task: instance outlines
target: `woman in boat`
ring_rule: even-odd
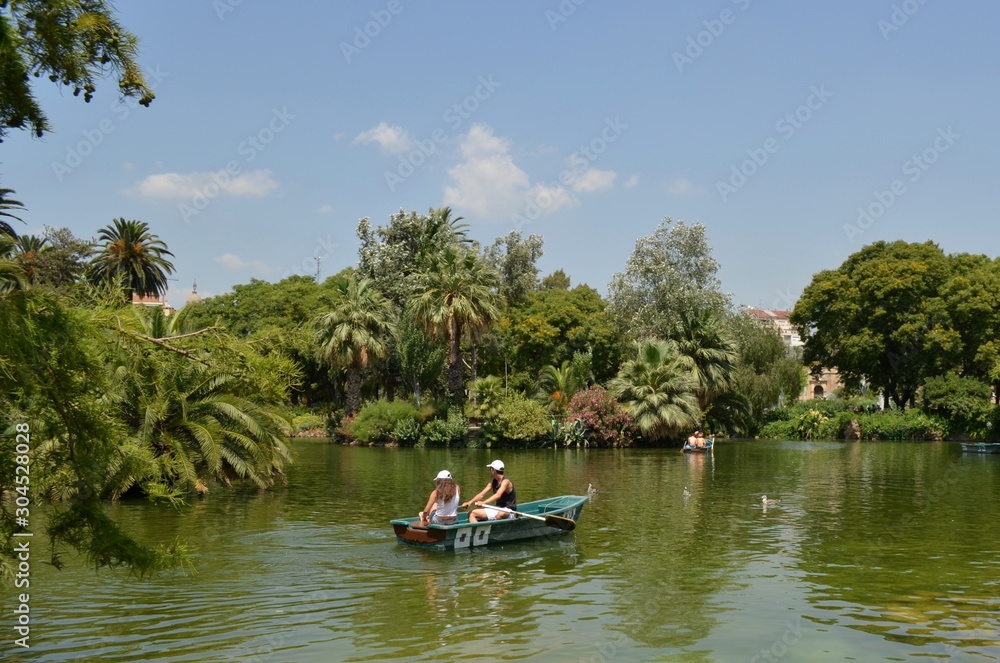
[[[468,502],[462,504],[463,508],[473,504],[483,507],[470,512],[469,521],[473,523],[483,520],[494,520],[506,518],[513,515],[506,511],[501,511],[489,505],[494,502],[496,506],[513,511],[517,510],[516,490],[511,480],[504,475],[505,467],[501,460],[494,460],[488,465],[492,478],[483,490]],[[480,503],[479,500],[492,490],[494,494]]]
[[[436,488],[431,492],[425,509],[419,513],[421,524],[425,525],[429,523],[445,525],[454,524],[457,520],[457,512],[460,501],[460,488],[453,480],[449,471],[442,469],[435,478]]]

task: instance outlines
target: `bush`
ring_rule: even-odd
[[[393,428],[390,434],[390,440],[400,446],[414,446],[419,440],[421,432],[421,425],[417,419],[411,418],[407,418],[398,421]]]
[[[424,424],[419,440],[419,445],[426,447],[442,447],[457,446],[465,442],[468,438],[469,426],[468,421],[457,406],[449,409],[447,419],[435,419]]]
[[[393,401],[381,400],[367,404],[360,409],[356,417],[346,425],[342,425],[346,430],[350,438],[365,443],[384,443],[392,440],[392,434],[398,423],[407,419],[416,421],[418,415],[415,407],[406,401],[397,400]]]
[[[542,444],[551,438],[552,430],[550,416],[539,402],[527,399],[518,392],[501,401],[497,407],[497,415],[485,423],[481,434],[492,444],[523,447]]]
[[[989,385],[973,378],[962,377],[952,374],[927,379],[921,394],[922,404],[926,411],[944,418],[950,422],[953,432],[966,435],[978,439],[983,439],[991,435],[996,406],[991,403],[992,389]]]
[[[568,406],[568,415],[562,438],[564,444],[579,446],[582,440],[584,446],[627,446],[631,444],[636,434],[636,429],[624,405],[608,392],[598,385],[579,392],[572,397]]]
[[[319,415],[309,414],[295,416],[293,419],[293,430],[300,432],[316,429],[324,428],[326,422],[325,418]]]
[[[948,434],[948,424],[943,418],[913,409],[902,412],[898,410],[885,410],[872,413],[859,412],[846,409],[827,416],[816,410],[803,412],[794,418],[779,418],[766,425],[761,431],[761,437],[776,439],[842,439],[845,426],[852,420],[858,420],[861,439],[874,440],[940,440]]]

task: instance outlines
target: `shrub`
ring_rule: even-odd
[[[355,417],[346,425],[342,425],[347,431],[351,438],[364,443],[390,442],[392,433],[398,422],[408,419],[417,420],[417,410],[409,402],[397,400],[393,401],[380,400],[364,405]]]
[[[955,433],[963,434],[979,439],[987,438],[991,432],[995,406],[990,402],[992,391],[989,385],[973,378],[962,377],[952,374],[927,379],[921,394],[923,407],[929,413],[934,414],[949,420]]]
[[[564,444],[580,444],[581,437],[584,445],[605,446],[627,446],[631,444],[636,434],[636,429],[625,407],[617,399],[604,389],[598,386],[594,386],[573,395],[568,407],[567,425],[564,429],[563,440]]]
[[[417,419],[412,418],[398,420],[390,433],[390,440],[400,446],[414,446],[419,440],[421,432],[421,425]]]
[[[301,432],[316,429],[325,428],[325,418],[319,415],[309,414],[304,414],[293,417],[293,429],[298,432]]]
[[[424,424],[419,440],[419,445],[427,447],[441,447],[458,446],[467,440],[469,428],[468,421],[457,406],[448,410],[448,415],[446,419],[437,418]]]
[[[550,417],[541,404],[536,401],[527,399],[519,393],[515,393],[501,401],[497,407],[497,415],[484,424],[481,434],[492,444],[511,446],[527,446],[543,443],[549,439],[552,433],[552,427]]]

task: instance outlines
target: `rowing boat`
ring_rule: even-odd
[[[703,453],[713,451],[714,443],[714,437],[706,442],[705,447],[695,447],[689,446],[686,442],[682,449],[683,453]]]
[[[963,443],[961,444],[963,452],[996,454],[1000,454],[1000,443],[989,443],[980,442],[976,443]]]
[[[451,525],[421,524],[419,518],[404,518],[391,521],[398,543],[437,550],[458,550],[525,539],[553,536],[566,533],[567,527],[553,527],[543,521],[550,516],[577,521],[588,496],[567,495],[520,504],[517,511],[528,516],[535,516],[540,519],[521,516],[470,524],[467,513],[459,513],[457,522]]]

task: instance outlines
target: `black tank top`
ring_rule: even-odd
[[[500,507],[515,510],[517,509],[516,491],[511,479],[511,487],[509,491],[504,493],[497,501],[496,505]],[[491,486],[495,495],[499,487],[502,480],[491,479]],[[503,477],[509,480],[510,480],[510,477]]]

